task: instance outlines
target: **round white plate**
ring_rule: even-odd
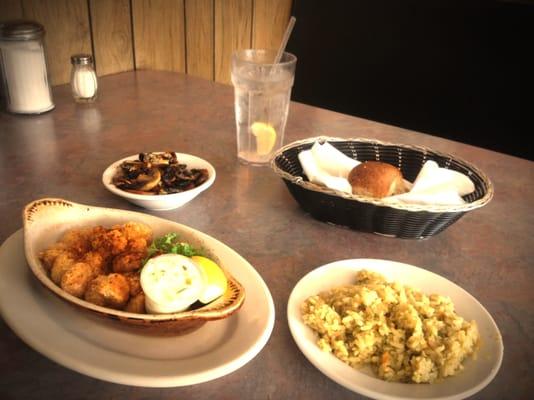
[[[173,387],[191,385],[215,379],[231,373],[244,365],[257,355],[268,341],[274,325],[274,307],[272,297],[260,275],[246,262],[233,264],[230,271],[246,289],[246,299],[240,311],[225,320],[208,322],[198,330],[188,335],[176,337],[149,337],[123,331],[111,324],[94,319],[62,301],[41,286],[28,267],[24,256],[23,233],[20,229],[6,240],[0,249],[0,312],[5,321],[20,338],[37,351],[64,366],[92,377],[112,382],[135,386],[158,387]]]
[[[461,399],[471,396],[485,387],[494,378],[500,367],[503,355],[503,345],[501,335],[496,324],[485,308],[470,294],[452,282],[432,272],[410,265],[392,261],[368,259],[354,259],[334,262],[318,268],[308,273],[296,284],[289,298],[287,312],[290,331],[299,348],[312,364],[330,378],[348,389],[376,399]],[[331,354],[323,351],[316,344],[317,338],[312,329],[305,325],[301,319],[300,306],[310,296],[333,287],[353,283],[356,271],[362,269],[379,272],[389,280],[401,282],[429,294],[436,293],[449,296],[454,303],[457,313],[464,318],[477,321],[481,337],[481,345],[476,354],[476,359],[470,358],[464,362],[465,369],[457,375],[432,384],[408,384],[387,382],[378,378],[368,369],[359,370],[352,368]]]

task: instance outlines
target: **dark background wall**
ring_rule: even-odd
[[[295,0],[292,8],[297,21],[287,49],[299,57],[292,100],[464,142],[533,160],[533,146],[529,144],[534,128],[534,61],[534,1],[487,1],[401,0],[397,1],[371,0],[341,1]]]

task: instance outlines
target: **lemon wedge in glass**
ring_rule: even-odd
[[[200,269],[203,276],[205,285],[203,291],[199,294],[198,299],[202,303],[206,304],[221,296],[226,292],[228,283],[225,275],[222,269],[213,261],[205,257],[199,256],[192,256],[191,259]]]
[[[254,122],[251,126],[251,130],[252,134],[256,137],[256,150],[258,155],[268,155],[272,150],[275,144],[277,136],[275,129],[269,124],[261,122]]]

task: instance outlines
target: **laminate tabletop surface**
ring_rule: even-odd
[[[414,240],[390,238],[323,223],[306,214],[293,199],[282,180],[269,167],[253,167],[240,164],[237,159],[233,91],[232,87],[171,72],[137,71],[99,78],[99,97],[93,105],[74,104],[68,85],[53,88],[55,110],[39,116],[0,115],[0,244],[22,228],[21,212],[26,204],[37,199],[49,197],[60,198],[83,204],[143,212],[187,225],[216,238],[235,250],[253,266],[265,281],[274,299],[275,323],[271,336],[262,351],[249,362],[231,374],[201,384],[171,388],[150,388],[117,384],[83,375],[52,361],[29,346],[0,318],[0,398],[5,399],[250,399],[354,399],[366,397],[346,389],[324,375],[307,360],[295,343],[288,328],[286,307],[289,295],[300,278],[317,267],[338,260],[356,258],[386,259],[414,265],[437,273],[465,289],[487,309],[499,327],[504,343],[504,356],[501,368],[492,382],[471,398],[478,399],[528,399],[534,390],[532,375],[534,368],[534,243],[533,238],[534,165],[531,161],[444,139],[293,102],[290,107],[285,143],[314,136],[361,137],[402,144],[420,145],[467,160],[485,172],[494,185],[495,193],[491,203],[468,213],[442,232],[425,240]],[[141,152],[165,150],[194,154],[209,161],[218,173],[212,187],[183,207],[168,211],[149,211],[138,207],[108,192],[101,182],[102,173],[107,166],[123,157]]]

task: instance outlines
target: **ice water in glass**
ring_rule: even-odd
[[[238,159],[245,164],[258,165],[264,165],[269,162],[274,152],[282,146],[290,102],[291,90],[293,84],[296,59],[292,54],[284,53],[280,64],[272,65],[276,52],[265,50],[245,50],[234,53],[232,68],[232,80],[235,90],[235,109],[237,132],[237,147]]]

